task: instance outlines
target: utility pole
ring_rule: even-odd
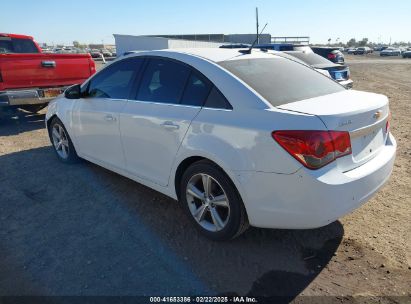
[[[259,39],[259,20],[258,7],[256,7],[256,21],[257,37],[257,44],[261,43],[260,42]]]

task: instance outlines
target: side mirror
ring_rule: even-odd
[[[70,99],[80,99],[81,97],[81,87],[78,83],[77,85],[74,85],[66,89],[64,93],[65,98]]]

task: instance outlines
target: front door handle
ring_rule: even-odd
[[[180,126],[176,124],[171,121],[167,121],[165,122],[160,125],[166,129],[171,130],[177,130],[181,127]]]
[[[108,122],[115,122],[116,120],[116,119],[113,115],[109,114],[108,114],[106,115],[105,115],[104,119]]]

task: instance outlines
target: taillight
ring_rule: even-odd
[[[338,56],[335,54],[331,54],[333,53],[329,54],[328,54],[327,58],[328,56],[328,59],[334,59]]]
[[[276,142],[296,159],[306,167],[313,170],[318,169],[332,162],[338,158],[352,153],[350,137],[349,132],[333,131],[313,131],[303,130],[301,131],[291,130],[289,131],[276,131],[272,133],[272,137],[276,140]]]

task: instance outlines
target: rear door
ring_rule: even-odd
[[[133,175],[150,181],[162,186],[167,186],[171,167],[183,139],[192,121],[198,114],[211,89],[210,83],[202,76],[185,64],[172,60],[158,57],[149,59],[142,76],[134,99],[128,102],[120,118],[120,124],[127,169]]]
[[[120,121],[120,114],[126,105],[135,78],[143,64],[143,60],[128,58],[112,64],[91,79],[86,87],[83,98],[76,101],[72,115],[73,124],[72,125],[76,138],[78,153],[98,162],[117,169],[125,169],[125,161],[121,140],[119,127]]]

